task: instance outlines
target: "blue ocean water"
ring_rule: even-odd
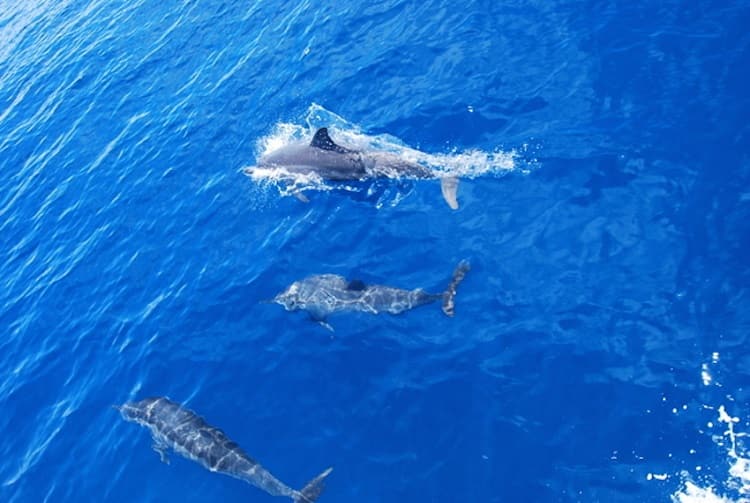
[[[320,502],[683,501],[749,501],[750,458],[744,433],[750,432],[750,92],[750,5],[746,2],[483,1],[283,2],[40,0],[31,3],[0,0],[0,243],[4,258],[0,266],[0,501],[277,501],[256,489],[173,455],[171,465],[161,464],[146,430],[123,421],[111,404],[162,394],[191,408],[222,429],[280,479],[297,489],[327,466],[335,467]],[[310,191],[307,205],[241,173],[266,149],[330,120],[340,132],[411,148],[463,171],[457,212],[447,208],[436,181],[398,181],[346,190]],[[431,305],[397,316],[343,315],[330,318],[334,332],[263,301],[308,274],[330,272],[406,288],[441,289],[458,260],[469,259],[473,268],[460,287],[452,320]]]

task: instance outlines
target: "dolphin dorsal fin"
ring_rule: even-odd
[[[310,146],[325,150],[340,152],[347,152],[348,150],[334,143],[330,136],[329,136],[327,128],[324,127],[317,130],[311,141]]]
[[[358,279],[355,279],[350,281],[347,285],[347,290],[354,291],[362,291],[366,289],[366,286],[364,282]]]

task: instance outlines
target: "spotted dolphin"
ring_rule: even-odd
[[[300,491],[292,489],[280,481],[247,454],[222,431],[210,425],[202,418],[192,411],[165,397],[153,397],[115,407],[126,420],[145,426],[150,430],[154,441],[153,447],[163,462],[168,463],[167,450],[171,448],[180,455],[197,462],[213,472],[223,473],[247,482],[275,496],[285,496],[290,498],[296,503],[311,503],[317,500],[324,487],[324,480],[333,469],[329,468],[313,479]]]
[[[457,193],[458,179],[450,176],[441,177],[433,171],[415,162],[408,161],[392,153],[374,150],[361,150],[346,148],[334,142],[330,137],[327,128],[319,128],[310,142],[299,142],[284,146],[266,154],[260,158],[257,166],[244,169],[245,173],[251,175],[257,171],[275,171],[288,175],[302,175],[315,174],[326,180],[336,181],[361,180],[380,178],[433,179],[440,178],[443,197],[452,210],[458,208]],[[303,201],[308,199],[298,191],[295,195]]]
[[[307,311],[313,319],[330,329],[326,321],[328,315],[339,312],[356,311],[375,314],[382,313],[398,314],[416,307],[441,300],[443,312],[451,318],[454,314],[454,301],[458,284],[462,281],[469,270],[469,263],[463,260],[455,269],[448,287],[442,293],[434,294],[428,293],[421,289],[409,290],[380,285],[367,285],[359,280],[348,280],[336,274],[326,274],[314,275],[293,283],[284,291],[276,296],[273,301],[285,307],[287,311],[300,310]]]

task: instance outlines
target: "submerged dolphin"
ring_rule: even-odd
[[[153,449],[160,454],[162,462],[169,463],[166,452],[168,448],[189,459],[196,461],[211,471],[223,473],[245,481],[275,496],[284,496],[292,498],[295,503],[311,503],[316,501],[323,489],[324,478],[333,470],[328,468],[312,480],[300,491],[294,490],[277,479],[257,462],[244,453],[242,449],[220,430],[207,424],[200,416],[165,397],[153,397],[115,407],[126,420],[135,422],[150,429],[154,441]]]
[[[285,307],[287,311],[298,310],[305,310],[317,321],[327,328],[332,328],[325,321],[329,314],[347,311],[357,311],[375,314],[383,312],[398,314],[422,305],[441,300],[443,312],[448,316],[454,316],[454,300],[457,287],[469,270],[469,262],[463,261],[454,270],[450,283],[444,292],[437,294],[430,294],[421,289],[407,290],[381,285],[367,285],[359,280],[348,281],[341,276],[333,274],[314,275],[293,283],[286,290],[275,297],[273,301]]]
[[[302,142],[284,146],[261,157],[256,167],[244,169],[246,174],[252,175],[255,170],[277,170],[286,174],[316,174],[325,180],[338,181],[384,178],[440,179],[442,193],[445,200],[452,209],[458,209],[457,194],[458,179],[450,176],[440,177],[433,171],[417,163],[405,160],[392,153],[374,150],[357,150],[346,148],[337,144],[330,138],[327,128],[319,128],[310,143]],[[306,198],[297,191],[296,196],[305,202]]]

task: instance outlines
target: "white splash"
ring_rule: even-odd
[[[702,366],[701,376],[704,386],[708,386],[710,385],[712,381],[712,377],[709,371],[708,364],[704,363]]]
[[[687,479],[684,489],[678,492],[672,496],[672,501],[676,503],[733,503],[732,500],[716,495],[711,488],[702,488]]]
[[[706,426],[710,429],[720,425],[725,425],[727,429],[719,434],[715,434],[711,437],[716,445],[726,450],[728,465],[728,476],[726,480],[717,484],[703,478],[698,482],[694,481],[688,472],[682,472],[683,486],[672,497],[672,502],[685,503],[750,503],[750,457],[750,453],[742,440],[749,433],[736,431],[736,427],[740,424],[740,418],[730,414],[724,405],[715,408],[709,405],[703,405],[706,410],[715,410],[718,414],[718,422],[709,421]],[[716,365],[719,361],[719,354],[715,351],[711,357],[711,364],[703,364],[701,370],[701,376],[704,386],[722,387],[712,377],[710,369],[711,365]],[[700,471],[700,467],[696,467],[696,471]]]
[[[655,480],[664,481],[668,479],[669,475],[665,473],[664,474],[652,473],[649,472],[646,476],[647,480]]]
[[[735,432],[735,425],[740,422],[740,418],[730,416],[723,405],[719,407],[719,422],[727,424],[727,429],[723,435],[729,437],[731,446],[728,453],[731,460],[731,465],[729,471],[731,478],[729,482],[731,486],[737,490],[742,495],[750,497],[750,458],[745,457],[746,453],[742,448],[738,454],[738,438],[748,436],[748,434],[743,432]],[[745,501],[750,501],[750,499],[745,499]]]

